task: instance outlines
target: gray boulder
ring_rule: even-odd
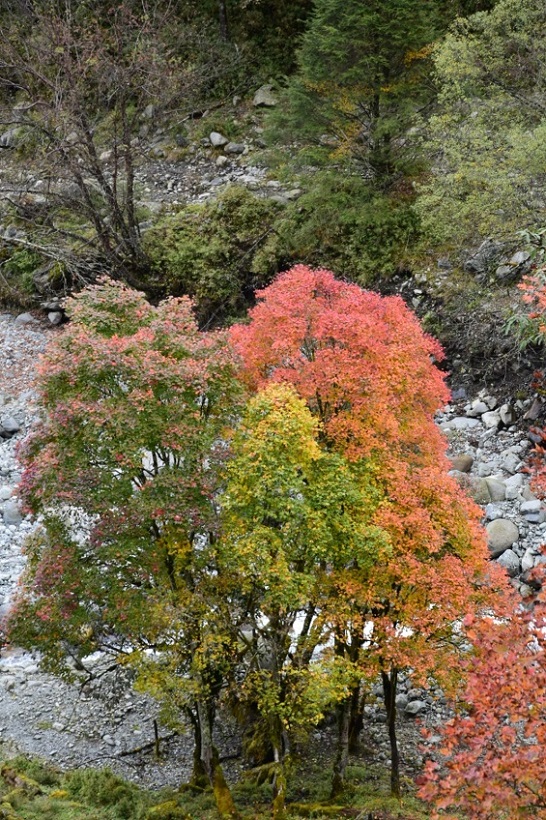
[[[508,549],[501,554],[497,560],[497,563],[504,567],[510,577],[516,577],[520,571],[520,559],[512,549]]]
[[[498,411],[494,410],[495,411],[488,411],[482,415],[482,421],[486,428],[491,429],[496,429],[501,423],[501,419],[500,415]]]
[[[453,471],[452,473],[459,484],[476,503],[483,505],[487,504],[492,500],[489,488],[485,479],[464,473]]]
[[[269,84],[265,84],[258,89],[254,95],[253,102],[254,107],[275,107],[277,104],[277,99],[273,92],[273,85]]]
[[[465,409],[467,416],[472,417],[477,417],[482,415],[483,413],[488,412],[489,408],[485,402],[480,399],[476,399],[469,405]]]
[[[505,480],[506,496],[506,500],[514,500],[518,498],[524,486],[525,482],[524,477],[521,473],[517,473]]]
[[[22,521],[22,516],[17,502],[13,500],[9,500],[3,504],[3,517],[5,525],[19,525]]]
[[[486,239],[479,247],[477,251],[464,263],[464,269],[471,273],[482,274],[491,268],[495,261],[500,257],[503,248],[502,244],[491,239]]]
[[[237,155],[243,154],[246,149],[246,145],[241,143],[228,142],[225,146],[224,150],[226,154]]]
[[[405,715],[410,717],[414,717],[427,710],[427,705],[425,701],[419,700],[413,700],[408,703],[405,707],[404,711]]]
[[[212,131],[209,136],[210,143],[215,147],[221,147],[226,145],[230,142],[225,136],[218,132]]]
[[[519,538],[519,531],[517,526],[511,521],[507,519],[496,519],[486,524],[486,528],[488,543],[488,547],[492,558],[497,558],[513,545]]]
[[[0,423],[0,435],[4,437],[10,437],[14,435],[19,432],[21,428],[19,422],[11,416],[3,417]]]
[[[489,478],[484,478],[487,485],[490,495],[492,502],[500,502],[505,500],[506,494],[506,490],[504,482],[501,480],[493,477]]]
[[[17,316],[15,320],[15,324],[20,325],[24,325],[29,324],[35,321],[34,317],[29,313],[22,313]]]

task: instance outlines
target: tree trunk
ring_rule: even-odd
[[[219,760],[217,751],[213,745],[212,736],[212,710],[203,703],[198,703],[197,708],[201,737],[201,760],[213,790],[217,809],[221,818],[238,818],[238,814],[228,785],[225,779]]]
[[[350,720],[349,731],[349,754],[357,754],[359,750],[359,738],[364,726],[364,711],[365,695],[361,694],[360,682],[353,690],[351,698]]]
[[[338,706],[338,739],[336,755],[333,770],[333,777],[330,797],[333,799],[342,793],[345,785],[346,775],[349,753],[349,735],[351,719],[352,703],[352,698],[348,698]]]
[[[194,744],[192,772],[188,786],[200,791],[206,788],[209,782],[208,776],[201,758],[201,731],[198,717],[189,709],[187,710],[194,732]]]
[[[221,38],[224,42],[228,42],[230,38],[229,25],[226,0],[218,0],[219,20],[220,34]]]
[[[392,669],[389,673],[381,672],[382,678],[384,700],[387,716],[387,722],[391,754],[391,795],[400,800],[400,789],[399,756],[396,734],[396,711],[397,669]]]
[[[283,752],[282,753],[281,743],[275,743],[273,750],[275,765],[275,773],[273,781],[273,793],[272,816],[273,820],[285,820],[286,816],[286,775],[284,767]]]

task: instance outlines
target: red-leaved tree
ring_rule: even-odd
[[[399,297],[386,297],[337,280],[331,272],[298,266],[278,277],[272,285],[258,293],[258,304],[250,313],[250,323],[232,328],[232,341],[243,360],[247,382],[255,388],[274,381],[291,383],[319,420],[321,446],[344,455],[357,476],[363,464],[374,472],[381,499],[371,519],[391,540],[390,555],[372,569],[353,561],[331,573],[331,593],[328,605],[336,638],[336,652],[360,665],[364,680],[381,676],[391,748],[391,787],[394,794],[400,794],[399,759],[395,726],[397,681],[400,670],[409,670],[423,684],[432,677],[449,686],[462,638],[453,626],[464,614],[493,606],[492,580],[495,571],[489,569],[486,545],[478,520],[481,513],[449,475],[445,441],[434,422],[434,414],[449,397],[442,374],[432,362],[442,358],[441,346],[422,331],[418,321]],[[333,791],[343,783],[352,710],[358,698],[350,698],[340,716],[340,744]],[[504,580],[497,575],[493,585],[504,587]]]
[[[546,640],[545,595],[542,591],[537,598],[533,612],[519,610],[506,620],[483,619],[479,622],[466,621],[466,633],[473,646],[473,653],[466,658],[467,683],[461,697],[459,712],[429,742],[430,757],[421,780],[420,796],[434,804],[433,818],[459,819],[461,811],[474,820],[510,820],[546,817],[546,758],[544,754],[546,739]]]

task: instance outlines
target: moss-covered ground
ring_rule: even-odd
[[[63,773],[42,762],[21,756],[0,763],[0,820],[218,820],[211,792],[196,793],[184,788],[157,792],[146,791],[123,780],[108,770],[81,769]],[[359,818],[363,820],[428,820],[428,811],[413,797],[407,795],[400,803],[389,796],[387,771],[379,768],[357,765],[350,767],[346,793],[333,804],[328,798],[329,776],[321,761],[306,761],[306,765],[290,776],[288,796],[288,813],[290,818]],[[270,816],[271,791],[267,783],[259,785],[249,776],[234,788],[234,797],[244,820],[264,820]]]

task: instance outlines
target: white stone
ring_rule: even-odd
[[[482,421],[486,428],[491,429],[499,428],[498,427],[501,421],[500,414],[496,411],[490,411],[482,414]]]
[[[466,415],[470,417],[477,417],[488,411],[489,409],[485,402],[479,399],[477,399],[470,403],[472,404],[466,406],[465,409]]]
[[[467,429],[471,429],[479,426],[481,422],[477,419],[463,417],[456,417],[447,423],[446,427],[449,429],[463,430]]]
[[[254,93],[253,104],[254,107],[274,107],[277,103],[276,97],[273,93],[273,86],[270,84],[264,84]]]
[[[525,552],[522,558],[521,563],[522,572],[525,572],[533,568],[535,559],[535,554],[531,548],[528,548]]]
[[[523,514],[540,512],[542,506],[542,502],[538,499],[532,499],[534,500],[523,501],[520,506],[520,512]]]
[[[225,136],[218,132],[212,131],[209,136],[210,143],[215,147],[221,147],[228,144],[229,140]]]
[[[506,403],[499,408],[499,413],[501,420],[505,426],[510,426],[515,420],[515,414],[512,407]]]

